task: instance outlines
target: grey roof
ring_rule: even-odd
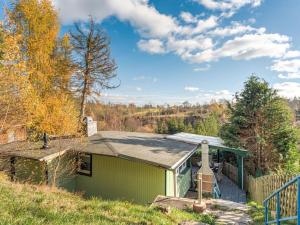
[[[172,135],[168,135],[166,138],[170,140],[174,140],[192,144],[201,144],[202,141],[207,141],[209,146],[212,148],[218,149],[234,153],[243,157],[245,157],[249,156],[250,153],[246,150],[241,148],[235,148],[226,146],[221,138],[217,137],[200,135],[187,133],[181,132],[183,133],[179,133]]]
[[[168,139],[174,140],[181,141],[194,144],[201,144],[201,142],[205,140],[209,142],[207,143],[210,145],[222,147],[227,147],[224,145],[224,141],[221,138],[217,137],[200,135],[188,133],[181,132],[183,133],[179,133],[172,135],[168,135],[167,138]]]
[[[132,132],[110,131],[102,131],[88,138],[79,139],[78,138],[55,140],[50,141],[49,148],[45,150],[41,148],[43,142],[16,142],[8,144],[0,145],[0,153],[8,155],[34,159],[42,161],[66,151],[72,150],[89,153],[123,158],[133,160],[142,161],[154,165],[170,169],[173,169],[180,165],[183,161],[196,151],[198,144],[191,144],[180,141],[168,139],[163,135],[157,134]]]
[[[114,131],[101,131],[91,137],[88,146],[83,151],[95,154],[114,156],[135,160],[142,161],[169,169],[174,169],[183,161],[196,151],[198,144],[191,144],[165,138],[164,135],[149,133],[128,132]],[[105,143],[105,147],[103,143]]]
[[[82,145],[83,141],[81,139],[77,138],[73,138],[71,139],[67,139],[51,140],[49,143],[49,148],[45,149],[41,149],[42,145],[43,147],[43,142],[32,142],[26,141],[14,142],[6,144],[0,145],[0,155],[14,156],[43,161],[43,160],[47,160],[48,157],[61,153],[61,154],[67,151],[73,149],[80,148],[84,145]]]

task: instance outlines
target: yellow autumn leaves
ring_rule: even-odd
[[[59,26],[57,14],[49,0],[19,0],[12,8],[8,10],[8,15],[0,29],[1,35],[0,49],[3,53],[0,60],[0,129],[5,129],[16,124],[25,124],[35,133],[46,133],[54,135],[69,135],[77,133],[78,128],[79,114],[74,98],[71,94],[69,88],[70,81],[73,70],[71,57],[69,53],[70,47],[67,37],[59,38]]]

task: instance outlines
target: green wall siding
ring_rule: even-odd
[[[0,156],[0,171],[9,171],[10,169],[10,157]]]
[[[191,168],[189,167],[187,167],[182,173],[178,175],[177,180],[177,184],[179,197],[184,197],[187,192],[189,189],[191,185]]]
[[[66,189],[67,190],[73,192],[75,191],[75,186],[76,184],[75,179],[77,175],[76,172],[77,168],[77,164],[76,155],[73,153],[67,153],[65,154],[60,156],[52,160],[47,162],[48,176],[48,182],[51,186],[55,181],[55,186]]]
[[[157,195],[165,195],[166,190],[165,183],[165,171],[164,169],[149,165],[144,163],[131,161],[114,157],[93,155],[92,160],[92,176],[90,177],[82,175],[78,175],[76,181],[76,190],[85,192],[87,196],[98,196],[107,199],[122,199],[144,204],[152,202]]]
[[[46,174],[45,170],[46,166],[45,164],[39,161],[30,159],[21,158],[17,157],[15,163],[15,178],[17,181],[34,183],[35,184],[40,184],[45,183],[46,179]]]

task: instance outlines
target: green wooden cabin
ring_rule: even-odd
[[[192,178],[190,158],[198,149],[198,144],[191,144],[175,140],[167,139],[164,135],[144,133],[125,132],[113,131],[103,131],[89,137],[87,141],[76,139],[55,140],[51,142],[48,149],[41,149],[42,143],[38,143],[34,144],[26,142],[22,143],[12,143],[1,146],[0,148],[6,156],[1,159],[7,162],[6,169],[13,180],[26,181],[37,183],[55,184],[68,190],[84,193],[88,197],[94,196],[109,199],[127,200],[143,204],[151,203],[157,195],[161,195],[181,197],[185,196],[190,187]]]

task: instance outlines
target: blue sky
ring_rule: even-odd
[[[94,15],[110,36],[111,40],[112,55],[118,65],[118,76],[121,81],[121,85],[118,89],[103,91],[102,100],[118,103],[155,104],[179,104],[186,100],[192,103],[203,103],[224,98],[231,99],[233,94],[241,89],[245,80],[254,73],[268,81],[282,96],[289,97],[300,96],[300,29],[299,25],[300,17],[300,0],[162,0],[53,0],[55,7],[59,9],[61,21],[63,25],[62,33],[68,31],[74,21],[79,20],[85,21],[90,13]]]

